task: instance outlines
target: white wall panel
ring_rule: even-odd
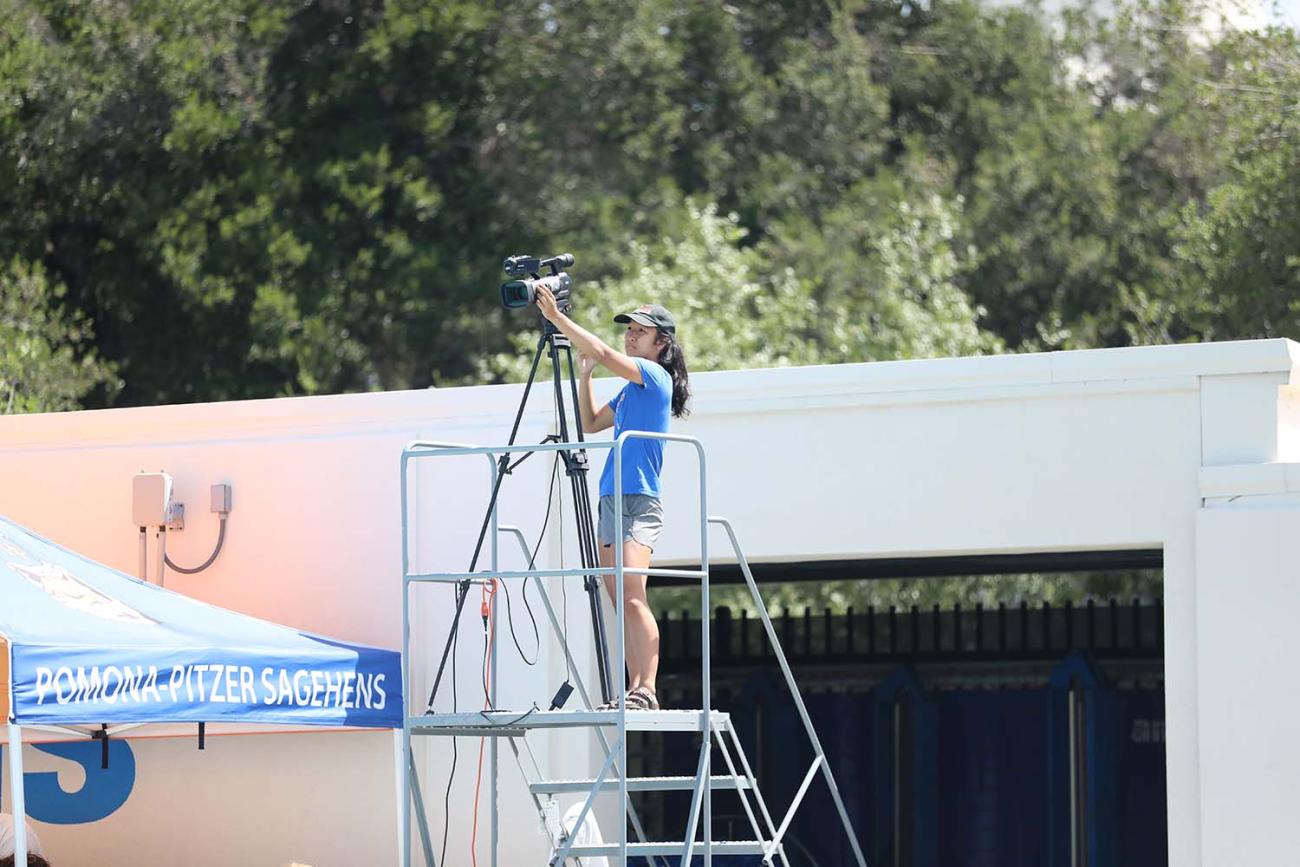
[[[1300,529],[1289,501],[1291,472],[1258,466],[1295,458],[1298,345],[1285,340],[697,374],[695,412],[674,430],[702,438],[708,449],[709,512],[732,518],[751,559],[768,561],[1143,548],[1165,549],[1170,862],[1180,865],[1286,862],[1300,841],[1281,817],[1300,809],[1300,796],[1252,771],[1271,753],[1290,762],[1276,714],[1295,710],[1275,695],[1286,644],[1284,618],[1294,610],[1289,540]],[[0,418],[0,513],[128,573],[136,570],[137,537],[130,520],[131,476],[141,470],[170,472],[186,509],[186,530],[170,536],[169,554],[182,565],[201,562],[215,540],[216,520],[207,510],[209,484],[229,482],[235,491],[225,550],[213,568],[197,576],[168,575],[168,586],[203,600],[312,631],[395,648],[400,642],[399,452],[411,439],[504,443],[521,389],[502,386],[115,410]],[[101,864],[138,864],[138,843],[174,852],[194,838],[192,809],[223,830],[204,845],[210,863],[384,863],[393,847],[393,760],[387,735],[336,733],[214,736],[203,754],[188,740],[135,740],[141,770],[127,805],[93,825],[40,828],[54,853],[76,864],[93,848]],[[489,491],[486,461],[478,457],[422,460],[411,468],[412,566],[429,570],[466,569]],[[667,529],[657,556],[661,565],[699,561],[694,452],[674,444],[667,455]],[[418,691],[410,707],[421,711],[450,620],[451,590],[422,587],[413,610]],[[558,653],[544,651],[536,670],[525,667],[503,634],[500,704],[521,709],[548,702],[564,675]],[[533,457],[505,481],[501,522],[520,525],[533,543],[541,530],[550,473],[549,457]],[[503,775],[503,864],[531,862],[544,848],[516,771],[508,763]],[[456,686],[461,709],[478,707],[482,632],[476,592],[464,612]],[[461,739],[449,851],[466,852],[478,742]],[[594,752],[590,742],[552,735],[535,739],[539,758],[565,777],[585,773]],[[568,481],[561,477],[562,497],[540,552],[549,564],[577,564]],[[439,844],[448,743],[420,743],[420,766]],[[590,658],[588,603],[575,584],[567,595],[574,653]],[[551,427],[550,389],[535,391],[518,439],[537,442]],[[1201,513],[1202,496],[1213,506],[1251,501],[1258,518]],[[324,855],[297,845],[301,822],[320,823]],[[203,789],[203,804],[174,798],[177,779]],[[527,651],[533,641],[516,594],[516,631]],[[522,568],[516,544],[504,542],[502,565]],[[349,809],[365,810],[365,821],[338,831]],[[595,451],[590,486],[594,494],[605,453]],[[722,536],[711,541],[716,560],[729,559]],[[596,394],[611,397],[618,383],[600,379]],[[57,766],[61,759],[42,755],[37,766]],[[1253,858],[1229,858],[1242,845]],[[1268,638],[1240,647],[1262,629]],[[169,809],[185,816],[159,822]]]

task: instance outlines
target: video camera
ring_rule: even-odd
[[[569,302],[572,280],[562,269],[573,265],[574,257],[570,254],[560,254],[546,259],[525,255],[517,255],[506,257],[503,262],[503,269],[508,276],[519,278],[501,284],[501,301],[505,308],[517,308],[526,307],[535,303],[537,289],[543,285],[552,292],[561,311],[568,312],[571,306]],[[544,277],[540,274],[543,268],[549,268],[552,273]]]

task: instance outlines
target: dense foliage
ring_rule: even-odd
[[[1299,334],[1300,56],[1294,31],[1239,32],[1218,28],[1203,8],[1181,2],[1139,2],[1102,14],[951,2],[612,0],[256,3],[249,0],[5,0],[0,26],[0,283],[4,410],[143,404],[462,383],[515,376],[536,324],[531,313],[508,315],[497,306],[498,263],[505,252],[572,250],[582,316],[597,324],[615,307],[653,296],[681,309],[695,369]]]

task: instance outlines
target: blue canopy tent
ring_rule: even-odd
[[[22,726],[62,727],[87,737],[90,733],[75,726],[94,726],[100,738],[137,724],[222,722],[381,728],[401,728],[404,714],[399,652],[336,641],[225,610],[167,590],[92,561],[0,517],[0,710],[8,725],[11,789],[20,864],[26,853],[21,756]]]

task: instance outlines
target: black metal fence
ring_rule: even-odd
[[[1134,599],[1127,603],[1112,599],[1099,602],[1030,605],[1026,604],[921,609],[916,606],[844,611],[785,610],[772,615],[774,627],[788,659],[795,665],[863,663],[1028,660],[1054,659],[1074,650],[1086,650],[1097,658],[1159,659],[1163,651],[1163,601]],[[743,610],[738,614],[723,606],[713,612],[712,653],[714,666],[735,667],[765,664],[774,658],[760,619]],[[701,655],[700,620],[684,612],[659,616],[661,664],[664,673],[697,671]]]

